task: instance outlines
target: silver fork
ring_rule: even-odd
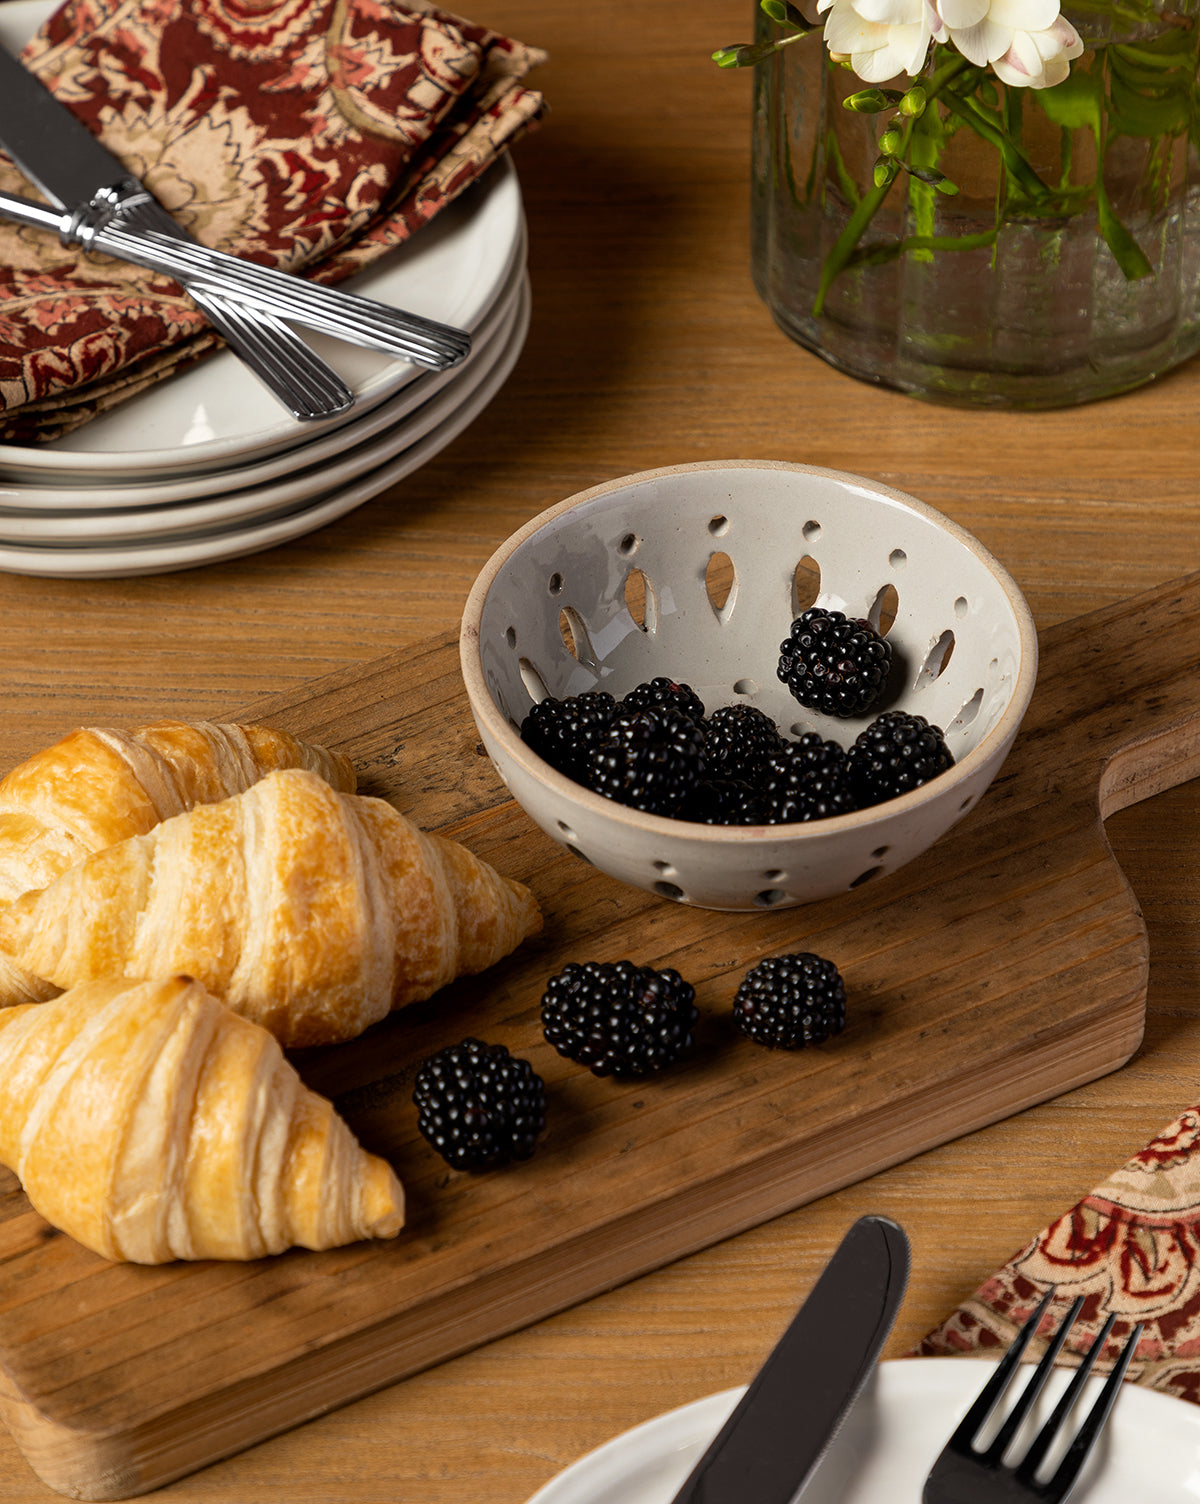
[[[1085,1301],[1077,1298],[1049,1343],[1046,1351],[991,1443],[977,1451],[974,1440],[996,1410],[1023,1353],[1055,1293],[1052,1286],[1037,1307],[933,1465],[922,1492],[923,1504],[1055,1504],[1067,1499],[1108,1418],[1143,1328],[1135,1324],[1099,1395],[1049,1478],[1039,1479],[1036,1474],[1054,1443],[1065,1433],[1065,1425],[1117,1318],[1111,1314],[1071,1379],[1054,1410],[1020,1460],[1010,1465],[1003,1461],[1018,1430],[1040,1392]]]
[[[353,393],[340,376],[279,317],[264,310],[243,307],[210,289],[184,283],[188,293],[233,351],[299,421],[312,421],[345,413],[353,406]],[[128,209],[118,206],[118,217],[127,223],[187,239],[186,233],[156,200],[139,192]]]

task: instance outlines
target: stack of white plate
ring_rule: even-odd
[[[118,577],[164,572],[250,554],[319,528],[405,478],[451,442],[484,409],[509,375],[523,346],[530,318],[524,221],[517,175],[507,157],[403,246],[345,285],[358,293],[471,331],[472,351],[462,364],[441,374],[318,335],[304,335],[350,384],[357,400],[348,414],[307,424],[293,419],[231,353],[222,351],[43,448],[0,446],[0,571],[55,577]]]

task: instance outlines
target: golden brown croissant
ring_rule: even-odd
[[[352,793],[357,783],[348,758],[267,727],[164,720],[132,732],[81,728],[11,771],[0,783],[0,904],[46,885],[86,855],[153,828],[157,823],[199,805],[218,801],[244,790],[269,771],[289,767],[311,768],[337,788]],[[54,990],[0,958],[0,999],[9,1003],[38,1000],[53,995]]]
[[[326,1044],[352,1038],[397,1006],[427,997],[456,977],[481,971],[506,955],[541,926],[541,914],[529,889],[500,875],[455,842],[421,831],[384,800],[338,793],[314,773],[288,769],[268,775],[236,797],[192,810],[83,860],[40,893],[25,893],[0,914],[0,949],[34,974],[65,988],[108,975],[146,977],[186,971],[236,1011],[269,1029],[286,1046]]]
[[[320,1249],[397,1233],[404,1221],[403,1189],[387,1163],[363,1150],[327,1100],[306,1088],[270,1033],[234,1014],[191,978],[180,976],[139,983],[110,979],[75,988],[46,1003],[0,1011],[0,1161],[16,1172],[34,1208],[53,1225],[108,1259],[152,1264],[177,1259],[253,1259],[294,1246]]]

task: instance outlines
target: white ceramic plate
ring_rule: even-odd
[[[16,482],[59,480],[77,485],[115,480],[129,483],[148,474],[173,476],[226,467],[246,456],[262,459],[345,425],[422,375],[414,364],[314,334],[304,336],[338,371],[356,393],[355,408],[341,417],[305,424],[291,418],[235,356],[223,350],[47,447],[4,446],[0,474]],[[507,155],[407,243],[343,286],[355,292],[474,332],[520,255],[523,221],[519,183]],[[55,9],[55,0],[6,0],[0,7],[0,44],[17,50]]]
[[[523,283],[517,285],[489,330],[488,338],[478,344],[454,381],[443,386],[420,407],[360,443],[354,443],[320,463],[261,486],[161,507],[143,507],[119,511],[13,512],[0,509],[0,543],[110,547],[121,543],[230,528],[250,520],[297,509],[305,503],[328,495],[411,448],[454,416],[504,358],[525,297]]]
[[[803,1504],[919,1504],[924,1480],[943,1443],[985,1383],[995,1364],[983,1359],[932,1358],[882,1363],[805,1490]],[[1200,1495],[1200,1407],[1128,1384],[1120,1394],[1109,1428],[1072,1496],[1072,1504],[1124,1504],[1153,1500],[1155,1504],[1195,1504]],[[529,1504],[669,1504],[743,1391],[739,1389],[714,1395],[667,1413],[614,1439],[566,1469],[536,1494]],[[1043,1418],[1070,1375],[1057,1369],[1034,1411]],[[1089,1380],[1083,1403],[1099,1389],[1101,1380]]]
[[[279,517],[183,539],[143,540],[126,546],[93,548],[0,546],[0,571],[54,578],[119,578],[170,572],[250,555],[306,534],[342,516],[420,468],[454,440],[481,414],[503,385],[521,353],[529,326],[530,301],[527,290],[519,302],[515,324],[501,355],[468,402],[456,408],[451,417],[421,441],[347,487]]]
[[[221,470],[205,471],[171,480],[149,476],[133,484],[31,484],[0,480],[0,536],[19,537],[8,524],[11,515],[93,512],[104,515],[141,507],[156,509],[208,498],[228,497],[233,490],[239,495],[274,482],[285,482],[388,431],[393,431],[411,413],[415,417],[448,387],[455,386],[472,367],[481,364],[502,329],[510,323],[526,278],[523,233],[520,257],[510,270],[504,286],[473,332],[472,351],[461,364],[441,373],[426,372],[384,401],[323,436],[258,461],[252,458]],[[22,535],[31,539],[39,535],[32,527]]]

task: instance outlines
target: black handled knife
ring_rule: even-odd
[[[910,1264],[909,1242],[901,1226],[885,1218],[867,1215],[853,1224],[799,1311],[734,1410],[674,1498],[673,1504],[791,1504],[801,1493],[869,1376],[902,1302]]]

